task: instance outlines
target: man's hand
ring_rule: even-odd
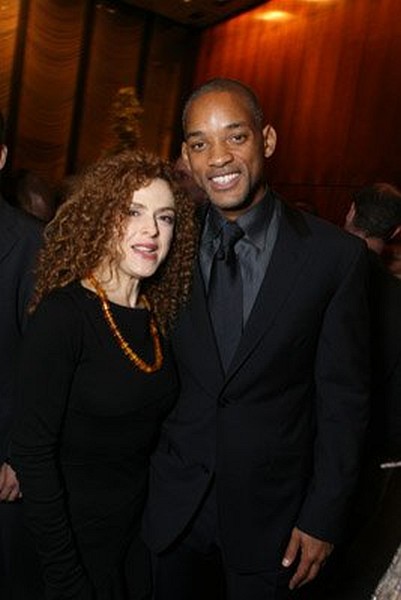
[[[313,537],[303,532],[296,527],[292,531],[290,540],[285,552],[282,564],[285,568],[291,566],[300,552],[300,560],[297,569],[290,582],[289,586],[292,590],[301,586],[313,580],[316,576],[333,549],[333,544]]]
[[[0,501],[4,501],[11,502],[21,497],[20,487],[15,472],[9,464],[3,463],[0,468]]]

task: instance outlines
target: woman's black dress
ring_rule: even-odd
[[[171,356],[165,347],[163,367],[158,372],[147,374],[137,369],[123,353],[107,325],[97,296],[76,282],[51,294],[40,305],[31,319],[23,346],[19,378],[20,413],[13,436],[12,455],[22,487],[27,522],[34,535],[42,561],[47,599],[141,600],[150,597],[149,558],[139,536],[140,520],[147,492],[148,460],[156,442],[161,422],[173,405],[177,390],[177,380]],[[123,307],[110,303],[111,311],[120,331],[132,348],[147,362],[153,362],[153,345],[149,332],[149,314],[146,310]]]

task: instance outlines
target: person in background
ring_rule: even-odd
[[[21,211],[9,205],[0,194],[0,370],[0,597],[5,600],[41,599],[40,578],[36,575],[38,571],[38,560],[35,555],[32,542],[22,526],[22,512],[20,486],[9,456],[9,436],[16,407],[15,388],[15,378],[17,359],[27,319],[27,309],[33,287],[33,264],[42,241],[42,229],[39,224]],[[5,120],[0,112],[0,172],[6,164],[7,150],[5,143]]]
[[[312,215],[288,208],[268,185],[264,160],[273,154],[277,137],[272,125],[266,124],[259,102],[252,90],[237,80],[213,79],[194,91],[184,107],[182,156],[197,185],[205,191],[210,201],[201,209],[203,226],[191,301],[179,320],[172,339],[181,382],[181,392],[177,404],[164,423],[160,441],[151,461],[150,488],[143,526],[145,539],[155,555],[155,600],[189,600],[224,598],[231,600],[284,600],[317,575],[343,533],[347,510],[354,489],[368,415],[369,361],[366,246],[359,240]]]
[[[352,203],[345,218],[344,229],[349,232],[359,237],[365,241],[369,249],[377,255],[381,256],[387,243],[394,239],[401,231],[401,192],[396,186],[383,182],[364,187],[354,194]]]
[[[19,399],[21,407],[13,433],[12,454],[24,496],[27,522],[35,537],[42,562],[47,600],[143,600],[151,597],[150,568],[147,551],[140,538],[139,527],[147,490],[149,456],[157,441],[161,422],[175,403],[178,385],[167,337],[180,306],[189,296],[196,232],[192,205],[175,183],[172,170],[165,162],[152,155],[139,151],[117,154],[99,161],[84,172],[46,230],[44,248],[40,256],[33,306],[34,310],[24,341],[19,370]]]
[[[49,185],[37,173],[22,168],[15,176],[15,197],[17,206],[44,222],[47,223],[54,217],[56,210],[55,194]]]
[[[356,192],[346,217],[344,227],[347,231],[364,240],[369,250],[370,280],[369,302],[370,306],[372,367],[371,398],[371,413],[360,475],[347,530],[348,538],[347,547],[340,549],[326,591],[317,590],[315,596],[309,596],[308,600],[324,598],[328,600],[363,600],[370,597],[380,577],[397,549],[401,536],[399,509],[401,505],[401,336],[401,281],[391,274],[382,260],[382,255],[387,243],[401,231],[401,191],[389,183],[376,183],[365,187]],[[382,599],[387,597],[381,588],[376,597]]]
[[[372,430],[367,447],[368,452],[375,455],[377,460],[401,459],[401,401],[400,397],[401,377],[401,282],[390,273],[381,259],[386,244],[401,232],[401,190],[387,183],[377,183],[363,188],[354,194],[353,201],[345,219],[344,229],[365,241],[369,251],[370,277],[370,306],[373,356],[372,363],[372,417],[370,421]]]
[[[401,230],[401,193],[397,188],[387,183],[377,183],[364,187],[353,194],[352,203],[345,218],[344,229],[365,242],[369,251],[370,282],[369,291],[372,366],[371,389],[371,412],[357,488],[353,501],[346,533],[346,542],[333,557],[323,579],[304,592],[306,600],[365,600],[370,597],[378,579],[389,562],[398,545],[401,534],[399,523],[399,507],[401,503],[401,484],[400,471],[396,466],[401,457],[401,282],[390,273],[381,259],[385,246]]]

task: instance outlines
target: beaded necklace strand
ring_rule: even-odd
[[[131,348],[128,343],[124,338],[118,328],[111,313],[109,302],[105,292],[93,274],[86,277],[93,287],[100,301],[104,317],[115,339],[123,352],[136,367],[143,372],[150,374],[159,370],[163,363],[163,357],[160,338],[155,320],[151,313],[150,320],[150,332],[153,343],[154,356],[155,358],[153,364],[147,363],[135,352]],[[150,306],[145,296],[140,296],[146,309],[150,311]]]

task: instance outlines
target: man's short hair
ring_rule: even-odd
[[[189,108],[193,101],[205,94],[211,92],[233,92],[242,96],[248,105],[254,117],[256,125],[261,128],[264,126],[264,114],[258,98],[251,88],[238,80],[226,78],[214,78],[201,85],[193,91],[185,103],[182,116],[182,125],[185,134],[186,122]]]
[[[393,185],[386,183],[377,183],[370,186],[364,187],[353,195],[355,210],[355,215],[353,222],[356,228],[362,230],[370,237],[375,237],[387,241],[391,238],[395,230],[401,223],[401,191]]]

